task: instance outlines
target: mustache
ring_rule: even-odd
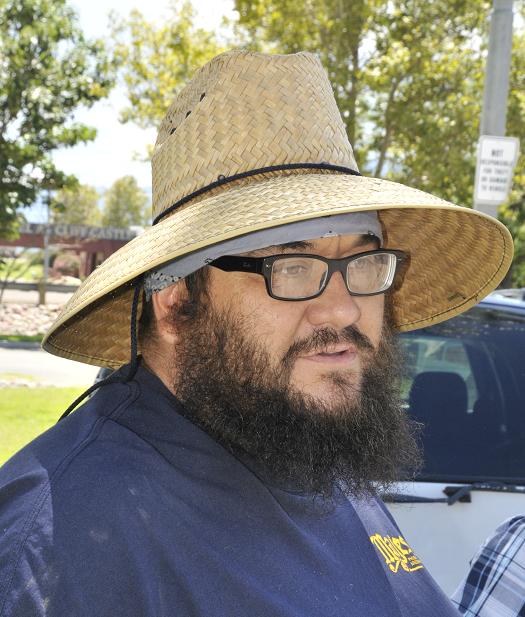
[[[370,339],[362,333],[353,325],[349,325],[339,332],[331,328],[320,328],[314,331],[312,335],[306,338],[297,341],[293,343],[283,357],[282,362],[286,368],[290,367],[294,360],[301,355],[311,354],[322,350],[331,345],[335,345],[343,343],[351,343],[360,351],[369,353],[374,351],[374,347]]]

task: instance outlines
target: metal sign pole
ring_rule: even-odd
[[[506,130],[506,117],[512,44],[513,16],[513,0],[493,0],[493,8],[491,16],[488,53],[486,65],[483,105],[480,129],[480,136],[486,135],[505,136]],[[478,204],[474,198],[474,208],[495,216],[497,212],[497,205]]]

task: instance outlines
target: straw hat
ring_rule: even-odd
[[[161,125],[152,160],[154,225],[106,259],[84,282],[63,309],[44,339],[43,347],[51,353],[81,362],[115,368],[129,361],[131,305],[135,284],[143,273],[208,246],[260,230],[320,217],[370,210],[378,211],[386,247],[401,249],[409,253],[410,262],[402,282],[393,292],[395,324],[399,330],[411,330],[442,321],[470,308],[499,284],[511,263],[513,251],[511,236],[506,228],[490,216],[451,204],[421,191],[392,182],[360,176],[326,73],[313,54],[273,55],[236,51],[219,55],[203,67],[176,98]]]

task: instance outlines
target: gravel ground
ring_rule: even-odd
[[[0,304],[0,335],[32,335],[43,334],[53,322],[60,311],[62,305],[58,304],[38,305],[6,303]]]

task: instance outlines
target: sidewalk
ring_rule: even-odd
[[[36,385],[48,385],[62,387],[76,386],[87,387],[93,384],[96,375],[99,367],[92,366],[61,358],[52,355],[39,349],[9,349],[1,347],[0,352],[0,384],[5,386],[10,384],[15,385],[21,382]]]
[[[26,304],[37,305],[38,301],[38,291],[23,291],[6,289],[3,294],[2,303],[11,304]],[[61,305],[68,301],[73,294],[71,293],[60,293],[52,291],[46,293],[46,304],[55,305]]]

